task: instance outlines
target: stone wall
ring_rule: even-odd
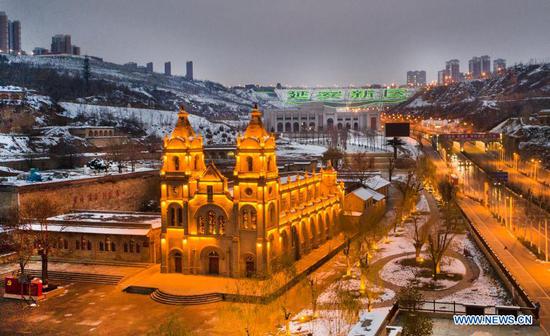
[[[144,204],[150,200],[159,201],[160,195],[160,180],[158,170],[139,172],[116,175],[101,176],[75,180],[68,180],[53,182],[38,183],[19,186],[0,185],[0,217],[6,215],[10,208],[18,206],[20,211],[32,205],[34,200],[46,198],[53,201],[57,212],[64,213],[77,209],[88,210],[106,210],[137,211],[141,210]]]

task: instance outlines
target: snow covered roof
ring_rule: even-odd
[[[0,86],[0,92],[24,92],[25,90],[21,87],[15,86],[11,86],[12,85],[8,86]]]
[[[379,201],[385,198],[385,196],[371,189],[361,187],[351,192],[355,195],[365,201],[371,199],[371,198],[377,201]]]
[[[369,188],[374,190],[378,190],[391,184],[388,180],[387,180],[378,175],[370,177],[363,183]]]
[[[418,202],[416,205],[416,212],[423,213],[428,213],[430,212],[430,208],[426,198],[424,194],[421,194]]]
[[[135,212],[100,211],[85,211],[81,212],[76,212],[59,215],[48,218],[48,222],[66,223],[70,223],[72,224],[77,222],[81,225],[91,226],[94,224],[109,226],[120,225],[126,226],[144,224],[153,228],[157,228],[161,226],[161,219],[160,214],[154,214]]]
[[[384,322],[386,318],[389,313],[390,308],[377,308],[369,312],[365,312],[361,313],[360,320],[357,324],[355,324],[348,334],[348,336],[373,336],[378,335],[384,326]]]
[[[82,226],[60,225],[51,224],[46,228],[50,232],[56,232],[79,233],[97,234],[118,235],[126,235],[141,236],[145,236],[149,233],[149,229],[132,228],[116,227],[104,227]],[[34,231],[41,231],[41,224],[32,224],[30,228]]]

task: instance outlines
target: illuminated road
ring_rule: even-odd
[[[498,222],[488,209],[479,203],[460,193],[457,196],[457,201],[472,223],[476,227],[486,240],[500,260],[504,263],[527,293],[532,300],[540,302],[541,306],[540,319],[541,323],[541,327],[545,335],[550,335],[548,331],[550,327],[550,263],[544,263],[537,260],[535,256],[508,231],[502,224]],[[446,178],[451,171],[447,165],[440,157],[437,152],[429,146],[424,146],[424,153],[431,158],[435,165],[438,178]]]
[[[550,201],[550,187],[540,182],[541,178],[542,169],[538,168],[539,179],[535,180],[533,177],[524,175],[514,168],[510,162],[505,162],[499,159],[497,153],[493,151],[485,152],[481,149],[472,143],[464,143],[464,152],[477,163],[486,169],[495,171],[500,169],[508,172],[509,176],[509,183],[520,190],[526,198],[530,191],[535,197],[542,197],[547,205]],[[533,174],[533,168],[519,168],[526,174]]]
[[[532,300],[540,302],[541,306],[541,311],[540,315],[541,327],[546,335],[550,335],[548,328],[550,324],[550,264],[540,262],[513,236],[501,225],[496,221],[486,208],[471,199],[460,196],[458,198],[458,204],[464,211],[472,223],[477,228],[498,257],[506,266],[525,290]]]

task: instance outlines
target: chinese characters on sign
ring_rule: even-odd
[[[378,103],[398,103],[404,101],[410,97],[413,93],[410,89],[402,88],[370,89],[361,89],[292,89],[276,90],[277,95],[285,102],[295,104],[313,101],[331,101],[335,102],[342,101]]]

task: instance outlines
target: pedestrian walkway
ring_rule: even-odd
[[[540,318],[541,324],[541,328],[546,335],[550,335],[548,331],[550,327],[550,264],[541,262],[520,242],[503,226],[497,222],[487,209],[480,204],[466,197],[459,195],[457,202],[471,222],[478,230],[488,244],[497,256],[513,275],[525,290],[532,300],[540,302],[541,306]]]
[[[295,264],[295,272],[291,275],[280,272],[267,279],[232,278],[215,276],[199,275],[191,275],[175,273],[160,273],[160,265],[154,265],[146,270],[126,279],[118,285],[121,290],[129,286],[149,287],[158,289],[167,294],[185,296],[215,293],[258,296],[265,297],[272,294],[290,282],[305,276],[331,258],[342,248],[345,242],[344,234],[339,234],[300,259]]]

